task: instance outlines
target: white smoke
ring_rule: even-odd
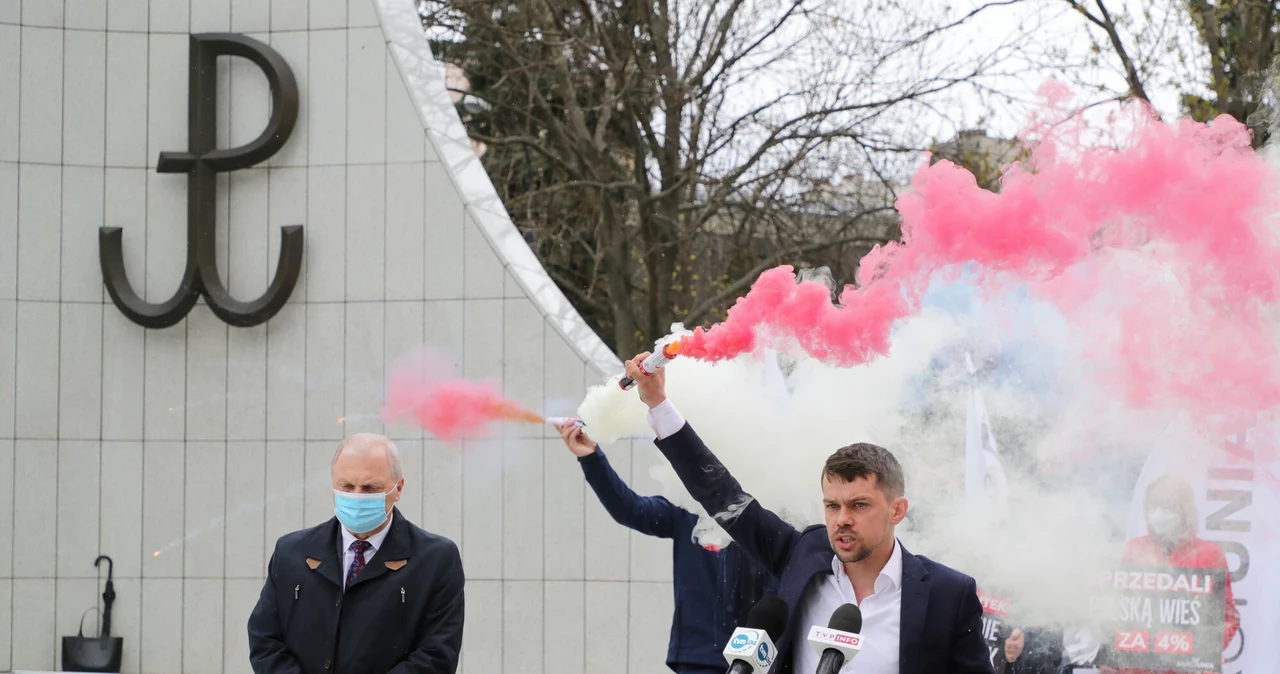
[[[1166,241],[1142,239],[1142,230],[1120,227],[1136,238],[1120,248],[1098,249],[1094,258],[1063,273],[1076,275],[1068,284],[1042,278],[1031,292],[1014,280],[999,289],[988,275],[981,289],[965,284],[966,270],[934,270],[935,285],[918,313],[897,323],[888,354],[856,368],[831,368],[782,343],[719,365],[679,358],[667,366],[667,395],[753,499],[798,527],[822,523],[820,477],[822,464],[835,449],[858,441],[888,447],[904,466],[910,511],[897,534],[909,549],[974,576],[983,591],[1009,598],[1023,624],[1064,624],[1083,618],[1089,582],[1118,559],[1139,473],[1147,457],[1158,450],[1171,464],[1193,473],[1223,442],[1223,428],[1205,421],[1210,415],[1231,416],[1231,408],[1187,409],[1189,397],[1174,396],[1181,375],[1203,375],[1210,362],[1196,361],[1194,345],[1223,339],[1223,327],[1201,319],[1204,301]],[[965,502],[965,419],[968,397],[974,386],[980,388],[997,440],[1007,491],[1002,507],[980,508]],[[610,380],[590,390],[579,411],[593,437],[606,443],[622,437],[652,437],[643,403]],[[1136,349],[1188,355],[1148,373],[1160,382],[1139,409],[1133,406],[1132,375],[1116,356]],[[668,499],[700,515],[697,540],[722,546],[730,541],[664,463],[653,471]],[[1164,344],[1137,344],[1122,317],[1148,315],[1132,308],[1144,302],[1182,328]],[[1276,217],[1258,217],[1262,241],[1280,241]],[[1280,344],[1280,306],[1259,307]],[[800,278],[835,286],[825,269],[800,273]],[[1272,141],[1259,155],[1280,167],[1280,145]],[[966,354],[978,365],[974,376],[966,365]],[[1274,137],[1280,137],[1279,115],[1272,122]]]
[[[1082,349],[1072,330],[1038,304],[973,303],[964,311],[933,305],[898,325],[888,355],[856,368],[832,368],[784,345],[717,364],[678,358],[666,367],[668,397],[751,496],[798,528],[822,522],[820,476],[823,463],[835,449],[856,442],[871,442],[889,448],[904,466],[910,511],[897,533],[909,549],[974,576],[983,590],[1011,598],[1023,620],[1042,623],[1059,622],[1082,614],[1079,589],[1118,555],[1117,533],[1124,520],[1135,475],[1125,477],[1124,467],[1137,465],[1153,447],[1180,443],[1192,451],[1203,446],[1179,411],[1134,411],[1117,404],[1118,395],[1101,389],[1079,365]],[[1008,494],[1004,510],[979,512],[966,504],[964,489],[964,432],[966,401],[973,381],[964,362],[967,351],[979,365],[978,382],[1001,444]],[[620,391],[615,377],[591,389],[579,410],[593,439],[607,443],[622,437],[652,437],[645,408],[634,391]],[[666,498],[700,516],[697,541],[724,546],[730,538],[691,497],[667,464],[653,470]]]

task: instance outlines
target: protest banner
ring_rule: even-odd
[[[1187,568],[1164,566],[1125,566],[1103,572],[1099,586],[1090,595],[1091,620],[1103,630],[1103,648],[1096,663],[1119,667],[1163,671],[1202,672],[1221,672],[1225,603],[1226,571],[1221,569]]]

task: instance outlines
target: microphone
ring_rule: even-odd
[[[815,674],[837,674],[849,660],[853,659],[860,650],[862,638],[859,633],[862,626],[862,617],[859,607],[853,604],[845,603],[834,611],[826,628],[815,625],[811,627],[808,637],[809,644],[821,657]]]
[[[679,350],[679,340],[674,340],[653,353],[640,363],[639,368],[644,375],[651,375],[677,357]],[[633,378],[624,375],[618,382],[620,387],[624,390],[629,390],[634,387],[636,382]]]
[[[767,674],[775,662],[777,650],[774,644],[785,631],[789,612],[787,602],[776,596],[768,595],[761,598],[750,610],[746,626],[737,628],[729,639],[723,654],[730,666],[727,674]]]

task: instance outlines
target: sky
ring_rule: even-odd
[[[806,8],[819,8],[826,40],[807,43],[808,52],[795,52],[737,84],[725,102],[726,121],[785,92],[798,94],[796,102],[776,109],[793,115],[805,95],[824,96],[804,92],[823,62],[827,67],[845,57],[848,70],[863,79],[847,91],[825,91],[828,102],[891,95],[921,72],[955,73],[965,64],[994,52],[999,57],[978,81],[978,86],[961,85],[929,99],[928,103],[904,105],[862,127],[872,132],[870,137],[917,149],[953,139],[961,130],[982,128],[994,137],[1013,138],[1028,125],[1029,115],[1044,104],[1036,91],[1052,78],[1066,83],[1078,96],[1068,104],[1087,108],[1085,116],[1107,129],[1106,116],[1116,114],[1115,106],[1087,107],[1127,89],[1119,62],[1100,31],[1063,0],[805,0]],[[1168,52],[1158,58],[1143,52],[1144,44],[1196,43],[1176,0],[1106,0],[1113,16],[1133,18],[1122,30],[1129,49],[1142,66],[1154,64],[1146,88],[1157,111],[1166,121],[1180,116],[1179,88],[1206,70],[1195,62],[1202,56],[1192,51],[1187,65]],[[869,52],[906,33],[911,22],[966,15],[977,7],[985,7],[980,13],[924,47],[873,71],[868,66]],[[854,173],[874,182],[878,178],[856,148],[841,146],[831,150],[822,171],[835,183]],[[877,168],[902,185],[924,159],[917,153],[877,155]],[[707,163],[727,170],[749,155],[768,129],[759,126]],[[691,27],[700,22],[688,18],[690,12],[723,11],[724,5],[698,0],[670,0],[672,11]],[[740,15],[766,21],[778,14],[777,0],[747,0]],[[811,25],[802,16],[780,33],[780,42],[792,41]],[[1136,33],[1159,34],[1159,40],[1137,40]],[[686,42],[683,51],[705,51],[705,47]],[[1095,55],[1091,35],[1107,48]],[[761,54],[772,56],[775,44],[762,47]],[[1085,1],[1096,12],[1096,0]]]
[[[981,124],[995,135],[1011,137],[1025,124],[1027,112],[1038,104],[1035,92],[1045,80],[1056,76],[1080,92],[1081,102],[1094,102],[1103,97],[1099,93],[1078,87],[1084,83],[1119,93],[1127,89],[1119,59],[1104,40],[1102,53],[1093,55],[1091,35],[1103,41],[1103,31],[1073,10],[1066,0],[1015,0],[989,7],[946,40],[958,52],[1014,40],[1024,30],[1034,36],[1025,43],[1034,56],[1009,58],[999,69],[1010,74],[993,78],[994,86],[1017,100],[1012,103],[967,95],[951,113],[958,126]],[[1176,42],[1194,43],[1190,23],[1169,0],[1108,0],[1107,6],[1114,17],[1131,17],[1136,23],[1121,29],[1130,54],[1142,65],[1147,63],[1152,71],[1145,84],[1157,112],[1166,120],[1180,116],[1179,87],[1188,87],[1203,55],[1192,50],[1185,65],[1168,52],[1148,53],[1134,34],[1144,31],[1161,39],[1144,41],[1168,48]],[[939,1],[920,0],[923,7],[950,6],[954,15],[988,3],[977,0]],[[1092,56],[1097,65],[1074,68],[1068,74],[1042,64],[1086,64]],[[1097,6],[1086,0],[1092,11]]]
[[[950,140],[965,129],[986,129],[991,136],[1013,138],[1028,125],[1030,114],[1044,105],[1037,92],[1050,79],[1065,83],[1077,95],[1066,105],[1085,109],[1084,116],[1101,128],[1112,127],[1117,106],[1094,106],[1128,89],[1119,62],[1100,31],[1063,0],[814,0],[806,3],[820,18],[795,20],[771,43],[761,46],[762,55],[773,56],[779,43],[792,41],[814,28],[824,35],[739,83],[727,104],[725,120],[788,92],[797,96],[777,109],[793,114],[813,98],[834,102],[871,100],[899,94],[907,85],[925,83],[931,76],[959,76],[980,58],[990,62],[973,84],[962,84],[920,102],[909,102],[860,127],[871,138],[917,149]],[[1177,40],[1195,46],[1191,26],[1172,0],[1107,0],[1112,15],[1134,19],[1121,27],[1129,52],[1150,74],[1145,85],[1156,110],[1166,121],[1180,116],[1179,89],[1198,76],[1195,51],[1186,66],[1167,50]],[[919,31],[911,22],[950,22],[982,6],[983,10],[957,27],[883,63],[877,61],[894,40]],[[920,155],[891,153],[878,156],[879,170],[890,172],[896,182],[905,182],[924,158]],[[875,177],[858,154],[836,152],[831,171],[834,182],[854,172],[874,181]],[[848,89],[809,93],[825,69],[846,67],[845,80],[857,83]],[[754,0],[742,16],[777,17],[776,7],[764,0]],[[748,151],[739,150],[713,159],[710,164],[731,165]],[[702,0],[673,1],[672,7],[707,7]],[[1161,44],[1165,55],[1157,58],[1143,50]],[[1091,36],[1103,41],[1104,50],[1094,54]],[[1159,35],[1158,39],[1136,39],[1141,32]],[[764,131],[745,137],[748,145]],[[1098,142],[1110,143],[1113,139],[1099,136]]]

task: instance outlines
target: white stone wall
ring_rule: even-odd
[[[57,669],[62,635],[74,635],[82,612],[100,600],[102,575],[91,564],[100,552],[115,560],[114,634],[125,637],[124,673],[248,672],[245,626],[276,537],[331,516],[328,461],[338,440],[353,431],[384,430],[378,416],[386,368],[420,342],[448,349],[467,378],[495,378],[512,395],[535,409],[569,413],[589,386],[619,365],[547,277],[506,216],[450,104],[409,0],[0,0],[0,671]],[[404,510],[409,518],[460,543],[469,580],[463,672],[662,672],[671,607],[670,544],[630,533],[613,523],[584,485],[579,467],[556,438],[540,429],[510,428],[502,437],[451,447],[407,427],[390,428],[408,462]],[[176,327],[147,331],[124,318],[105,293],[98,262],[97,227],[122,227],[129,278],[149,302],[168,299],[181,276],[185,256],[186,176],[155,173],[158,154],[186,149],[188,34],[219,31],[242,33],[273,45],[292,67],[302,94],[298,125],[286,146],[265,164],[219,176],[219,271],[240,300],[260,296],[274,273],[281,225],[304,224],[305,271],[287,306],[266,325],[230,328],[201,305]],[[259,135],[269,113],[266,79],[250,62],[223,58],[219,146],[238,146]],[[655,490],[645,468],[659,458],[648,442],[606,448],[619,471],[641,492]]]

